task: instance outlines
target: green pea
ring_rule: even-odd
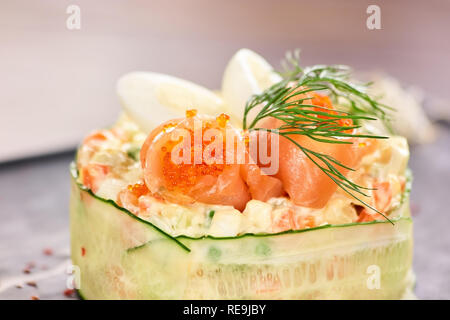
[[[261,242],[256,246],[255,251],[255,252],[257,255],[268,256],[271,254],[271,249],[265,242]]]
[[[208,256],[212,261],[216,262],[220,259],[221,255],[222,254],[220,249],[217,248],[212,246],[213,247],[210,247],[208,252]]]

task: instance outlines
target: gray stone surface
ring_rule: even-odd
[[[68,214],[69,188],[69,164],[73,156],[71,153],[62,155],[24,161],[0,166],[0,299],[29,299],[33,294],[43,299],[58,299],[65,298],[63,293],[66,288],[66,277],[64,264],[68,264],[69,254],[69,219]],[[26,274],[22,271],[31,263],[35,265],[30,274]],[[36,278],[42,278],[36,281],[37,289],[25,283]],[[48,256],[44,254],[44,249],[52,249],[52,255]],[[16,284],[24,285],[21,289],[15,288]]]
[[[29,299],[33,294],[43,299],[66,299],[63,293],[66,288],[67,275],[65,269],[69,255],[68,205],[69,189],[69,178],[68,167],[72,157],[72,153],[9,164],[0,165],[0,299]],[[450,213],[447,206],[450,199],[450,130],[443,128],[436,143],[416,147],[412,149],[411,165],[415,176],[412,195],[413,216],[415,225],[415,245],[414,266],[417,277],[416,296],[425,299],[450,299]],[[29,274],[24,274],[23,270],[31,261],[36,265]],[[27,285],[26,282],[37,277],[37,288]],[[50,257],[43,253],[44,248],[50,248],[54,251]],[[23,283],[23,288],[19,289],[14,285]]]

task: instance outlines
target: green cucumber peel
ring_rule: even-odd
[[[217,237],[209,235],[205,235],[198,237],[193,237],[184,235],[172,236],[161,229],[152,223],[137,216],[128,210],[120,206],[112,200],[100,197],[94,194],[92,190],[86,187],[77,181],[78,171],[74,162],[72,162],[70,167],[71,175],[77,185],[80,189],[89,193],[90,195],[99,200],[112,205],[116,208],[133,218],[145,224],[159,232],[168,239],[172,240],[188,253],[192,250],[179,240],[186,240],[195,241],[204,239],[215,240],[235,240],[250,237],[271,237],[308,232],[318,230],[332,228],[340,228],[360,226],[362,227],[367,225],[391,223],[389,220],[376,220],[368,222],[354,222],[343,224],[327,224],[316,227],[297,230],[291,230],[275,233],[247,233],[236,236],[221,237]],[[137,246],[130,248],[127,251],[129,252],[143,247],[155,241],[153,240]],[[393,223],[404,220],[409,221],[413,220],[409,217],[401,217],[394,219],[390,219]],[[410,185],[412,175],[408,169],[407,180],[407,186]],[[406,188],[402,199],[406,199],[410,189]],[[210,215],[211,211],[207,214]]]

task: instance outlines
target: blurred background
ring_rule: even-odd
[[[418,279],[416,292],[419,298],[450,298],[450,239],[446,224],[450,222],[444,200],[450,193],[450,115],[450,94],[448,76],[450,72],[450,43],[447,39],[450,28],[450,1],[441,0],[421,1],[388,1],[372,0],[323,1],[265,0],[230,1],[184,0],[120,1],[104,0],[50,1],[0,0],[0,69],[3,77],[0,81],[0,219],[0,298],[29,298],[32,294],[44,298],[64,298],[65,276],[61,270],[42,277],[42,284],[37,287],[30,285],[21,289],[13,288],[13,282],[23,281],[25,266],[31,262],[48,266],[60,266],[68,257],[68,203],[69,183],[68,166],[76,146],[90,130],[111,124],[119,114],[120,107],[115,91],[116,80],[123,74],[134,70],[155,71],[181,77],[214,89],[220,86],[223,70],[230,57],[239,49],[245,47],[260,53],[276,67],[287,50],[301,48],[303,64],[347,64],[362,72],[380,71],[399,79],[403,85],[418,87],[424,95],[426,112],[436,124],[436,137],[432,143],[412,146],[411,165],[415,174],[412,202],[415,219],[415,267]],[[372,3],[381,8],[381,30],[369,30],[366,26],[367,8]],[[66,27],[67,7],[75,4],[81,8],[81,30],[70,30]],[[42,254],[47,249],[51,249],[53,254]]]

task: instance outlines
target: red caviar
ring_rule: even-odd
[[[137,184],[130,185],[127,187],[130,192],[137,197],[139,197],[148,193],[149,191],[145,184],[143,183],[135,183]]]
[[[191,118],[196,116],[197,114],[197,110],[195,109],[190,109],[186,111],[186,118]]]
[[[200,132],[202,138],[201,145],[195,145],[194,132],[191,128],[185,128],[189,132],[189,136],[184,138],[190,139],[190,163],[180,163],[178,164],[172,161],[172,152],[175,147],[182,142],[183,136],[177,141],[170,141],[160,149],[163,153],[162,158],[162,171],[164,179],[169,190],[172,190],[178,187],[182,191],[195,185],[199,178],[203,176],[208,175],[216,177],[220,175],[226,167],[224,159],[218,159],[223,155],[217,155],[212,150],[211,155],[214,159],[209,159],[208,164],[203,157],[203,151],[214,141],[205,141],[203,137],[206,130],[216,128],[215,124],[211,121],[203,121],[202,123],[201,134]],[[196,149],[199,149],[202,155],[201,163],[195,162],[195,155]],[[226,145],[224,140],[223,143],[222,150],[225,150]],[[226,132],[222,132],[224,138]]]
[[[219,115],[216,119],[216,120],[220,127],[225,128],[230,118],[229,116],[223,113]]]
[[[241,137],[239,133],[227,124],[229,117],[225,115],[220,115],[216,119],[205,116],[173,120],[176,124],[175,128],[167,132],[162,132],[163,125],[154,129],[147,138],[141,150],[141,162],[144,173],[144,181],[152,195],[159,194],[163,199],[173,202],[185,204],[197,201],[212,204],[233,205],[237,210],[243,210],[247,202],[251,199],[249,190],[240,174],[240,165],[233,160],[237,157],[240,162],[244,151],[239,146]]]

